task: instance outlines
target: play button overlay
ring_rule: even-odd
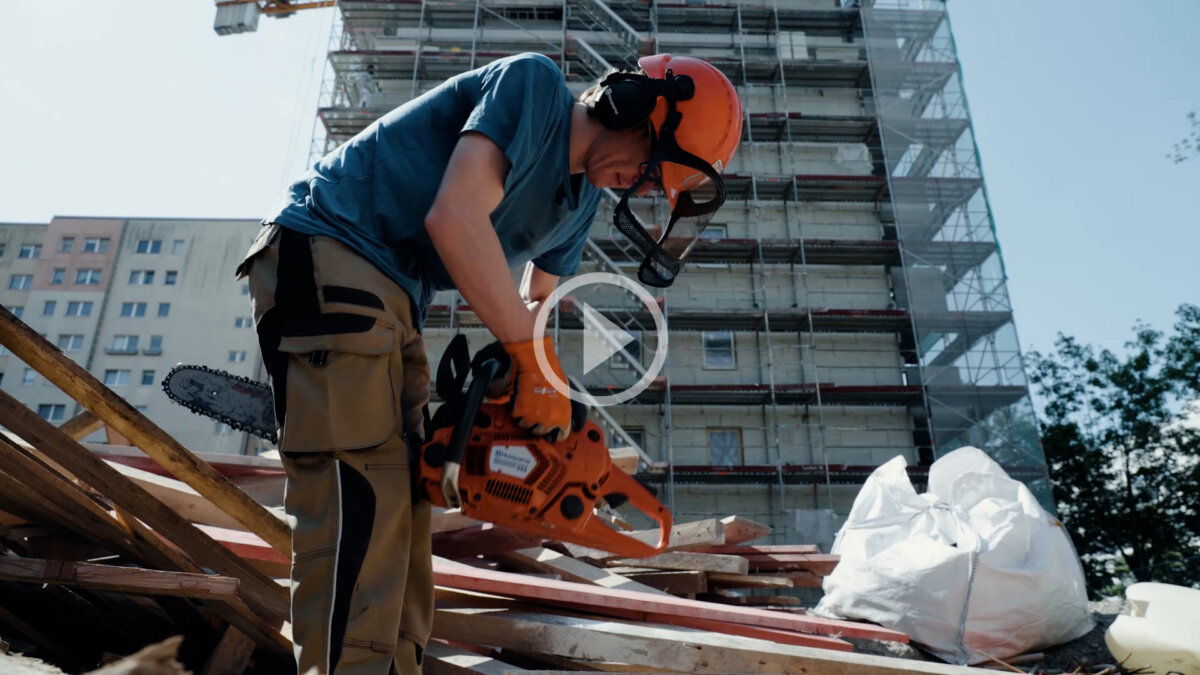
[[[655,297],[642,286],[628,277],[610,273],[596,272],[576,276],[560,284],[540,306],[535,318],[534,351],[543,376],[560,394],[590,406],[606,406],[620,404],[640,394],[654,381],[665,365],[668,343],[666,321]],[[641,377],[631,386],[617,393],[598,395],[579,389],[564,381],[551,369],[545,352],[544,341],[551,309],[564,305],[559,311],[576,311],[582,322],[582,374],[586,375],[619,354],[637,338],[607,317],[597,308],[570,295],[587,286],[607,285],[617,287],[624,293],[631,293],[646,307],[655,324],[655,351],[650,367],[643,369],[636,359],[631,360],[635,370],[641,373]]]
[[[627,345],[634,341],[634,337],[586,303],[581,303],[584,327],[583,348],[583,373],[587,374],[620,352]]]

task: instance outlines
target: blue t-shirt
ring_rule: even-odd
[[[418,327],[423,323],[434,291],[455,288],[425,229],[424,220],[431,208],[457,140],[462,133],[472,131],[487,135],[504,153],[511,165],[504,183],[504,197],[490,218],[510,266],[533,262],[538,268],[561,277],[575,274],[602,193],[583,178],[574,190],[569,172],[569,141],[574,98],[557,66],[543,55],[523,53],[456,76],[382,117],[325,157],[290,188],[285,205],[269,221],[305,234],[334,237],[353,249],[402,286],[414,300]]]

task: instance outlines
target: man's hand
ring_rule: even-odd
[[[571,424],[571,407],[570,400],[558,392],[543,374],[535,355],[535,340],[505,343],[503,347],[513,360],[515,383],[513,415],[521,427],[530,429],[535,435],[546,435],[555,441],[565,439],[569,433]],[[548,365],[562,382],[566,382],[565,374],[558,361],[552,339],[547,337],[542,340]]]

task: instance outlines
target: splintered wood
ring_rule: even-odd
[[[155,645],[180,645],[170,636],[184,636],[178,659],[196,673],[283,672],[292,664],[287,591],[291,536],[277,508],[285,477],[277,460],[223,456],[189,451],[0,306],[0,343],[78,402],[84,411],[57,428],[0,391],[4,430],[0,430],[0,635],[14,649],[72,672],[83,672]],[[752,543],[770,534],[769,527],[735,515],[674,524],[664,553],[646,559],[624,559],[604,551],[552,541],[440,511],[433,522],[437,603],[433,638],[426,652],[426,673],[515,673],[529,670],[634,672],[773,673],[949,673],[924,663],[856,654],[846,638],[907,642],[906,635],[869,624],[830,620],[804,614],[796,588],[816,588],[838,561],[809,545]],[[81,440],[104,426],[131,447],[85,443]],[[661,532],[650,530],[629,533],[642,541],[656,543]]]

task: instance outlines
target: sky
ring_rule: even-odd
[[[1165,156],[1189,131],[1186,112],[1200,109],[1200,39],[1200,3],[1193,0],[949,0],[950,14],[1022,348],[1050,352],[1057,332],[1119,352],[1139,319],[1166,331],[1179,303],[1200,303],[1200,158],[1178,165]],[[55,216],[258,218],[266,214],[307,162],[335,9],[309,10],[281,20],[263,18],[256,33],[216,36],[212,0],[4,0],[0,5],[0,183],[0,222],[45,223]]]

